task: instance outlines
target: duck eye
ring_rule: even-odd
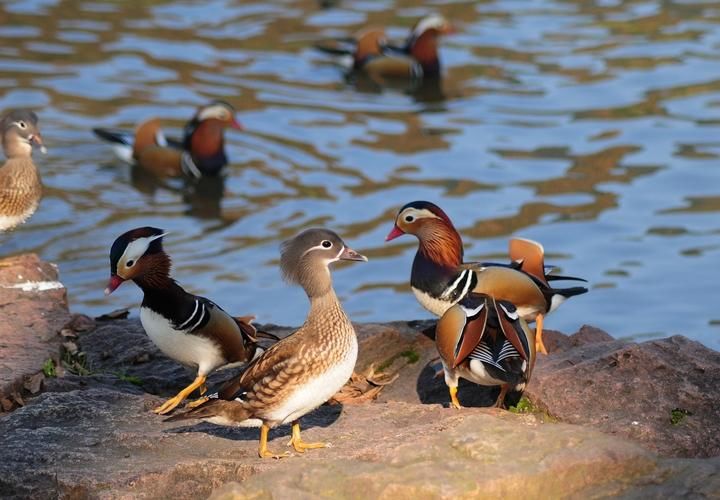
[[[405,221],[409,223],[411,223],[415,220],[413,216],[412,215],[408,215],[405,217]]]
[[[17,124],[20,129],[26,129],[27,127],[26,123],[24,121],[21,121],[17,122]]]
[[[324,248],[328,249],[332,247],[332,242],[331,242],[328,240],[324,240],[321,242],[321,246]]]
[[[131,259],[126,262],[126,267],[128,267],[128,268],[133,266],[135,262],[135,261]]]

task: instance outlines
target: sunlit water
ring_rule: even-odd
[[[425,8],[412,7],[415,2],[343,1],[325,9],[316,1],[254,2],[115,2],[28,0],[0,4],[0,108],[27,106],[38,111],[49,154],[38,159],[47,191],[40,209],[28,224],[2,239],[2,255],[32,250],[58,264],[74,310],[93,314],[139,303],[140,290],[126,284],[108,299],[101,294],[108,276],[108,249],[115,237],[134,226],[154,225],[170,231],[165,244],[175,262],[175,277],[191,291],[205,294],[235,314],[255,313],[260,321],[299,325],[308,307],[302,292],[281,282],[277,266],[279,243],[303,228],[323,225],[337,230],[352,247],[370,256],[370,263],[343,266],[334,274],[336,288],[353,320],[376,321],[428,317],[409,292],[409,272],[417,242],[410,236],[384,244],[397,208],[421,198],[439,203],[453,219],[465,238],[467,260],[503,259],[512,234],[542,241],[551,264],[590,280],[591,293],[573,299],[547,320],[548,327],[571,332],[586,322],[606,329],[616,337],[649,338],[681,333],[720,349],[718,298],[720,243],[720,1],[566,1],[428,2]],[[176,133],[196,106],[217,97],[235,104],[246,132],[227,132],[230,165],[224,182],[191,191],[180,183],[158,184],[135,174],[89,132],[93,126],[130,126],[149,116],[161,116]],[[324,37],[345,35],[369,24],[383,24],[400,39],[417,18],[433,9],[455,22],[457,33],[443,41],[443,79],[440,87],[411,91],[352,84],[311,43]]]

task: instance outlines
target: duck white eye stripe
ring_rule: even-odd
[[[195,299],[195,307],[192,313],[185,322],[178,326],[178,329],[181,330],[193,319],[198,309],[199,305],[199,301]]]
[[[129,243],[126,248],[119,261],[119,262],[124,263],[130,260],[136,261],[145,254],[152,242],[153,241],[166,235],[168,233],[161,233],[163,234],[146,237],[141,237]]]
[[[303,257],[310,252],[316,250],[320,249],[321,250],[328,250],[329,248],[324,247],[320,244],[312,247],[306,250],[301,256],[301,258]],[[337,260],[344,250],[344,245],[340,250],[335,259],[336,260]]]
[[[215,105],[217,106],[211,106],[202,110],[198,116],[198,120],[202,121],[207,119],[212,118],[222,119],[224,113],[228,110],[222,106]]]

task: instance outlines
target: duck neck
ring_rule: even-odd
[[[438,296],[446,289],[446,285],[455,279],[459,271],[459,267],[463,261],[463,248],[460,236],[452,225],[443,220],[438,220],[422,228],[423,229],[417,234],[420,244],[413,263],[411,278],[411,285],[416,288],[429,293],[434,296]]]
[[[183,289],[170,277],[171,262],[169,257],[163,252],[144,256],[144,264],[147,270],[132,280],[143,290],[146,295],[154,295],[175,294]]]
[[[193,159],[198,167],[205,172],[212,171],[218,171],[228,162],[224,150],[224,127],[223,123],[215,119],[207,119],[197,124],[192,131],[186,144]]]
[[[19,136],[7,134],[3,138],[2,145],[6,158],[11,159],[25,159],[30,160],[32,153],[32,145],[27,141],[20,138]]]
[[[438,34],[432,31],[426,31],[411,42],[409,49],[411,56],[423,67],[423,75],[428,76],[433,76],[439,74],[440,66],[438,55]]]

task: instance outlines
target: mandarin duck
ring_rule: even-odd
[[[418,20],[402,46],[394,46],[387,43],[384,29],[375,27],[360,31],[350,38],[339,38],[330,43],[315,45],[320,50],[335,55],[345,56],[345,65],[354,71],[365,73],[378,79],[387,78],[405,78],[416,79],[437,77],[441,71],[438,53],[438,40],[440,36],[453,32],[450,23],[443,17],[437,14],[432,14]]]
[[[308,229],[283,244],[280,264],[283,276],[288,282],[301,285],[310,300],[310,310],[304,323],[299,329],[266,350],[240,375],[226,384],[206,402],[186,412],[173,416],[166,420],[200,419],[223,425],[261,428],[258,454],[262,458],[281,458],[290,454],[276,454],[267,449],[268,429],[281,424],[292,423],[292,438],[288,444],[301,454],[307,449],[326,447],[326,443],[307,443],[301,440],[299,419],[331,398],[351,378],[357,357],[358,349],[356,334],[333,289],[329,265],[340,260],[367,261],[366,257],[349,248],[337,234],[327,229]]]
[[[502,387],[494,406],[500,408],[517,405],[523,391],[530,378],[535,361],[535,343],[534,334],[520,316],[514,305],[509,302],[495,299],[488,295],[470,292],[445,312],[437,322],[435,338],[436,345],[442,361],[445,381],[449,389],[452,406],[458,409],[462,408],[457,396],[459,377],[481,385]]]
[[[39,147],[42,153],[47,153],[38,127],[38,117],[34,112],[23,109],[8,111],[0,120],[0,133],[2,137],[2,147],[7,160],[0,169],[0,232],[11,230],[24,222],[33,215],[39,204],[42,194],[42,186],[39,172],[32,159],[33,146]]]
[[[419,247],[414,260],[411,273],[411,287],[417,299],[424,308],[437,316],[441,316],[469,292],[486,294],[497,300],[511,302],[517,309],[518,313],[526,322],[536,321],[536,349],[543,353],[547,353],[542,340],[543,318],[570,297],[585,293],[589,290],[584,287],[554,288],[549,285],[550,275],[545,274],[543,247],[538,243],[522,239],[512,239],[510,245],[513,264],[505,266],[463,262],[463,246],[461,238],[448,216],[438,206],[426,201],[414,201],[401,208],[395,220],[395,224],[385,241],[392,240],[404,234],[413,234],[419,239]],[[580,279],[572,277],[558,276],[557,279]]]
[[[188,293],[170,276],[171,259],[163,249],[162,240],[166,233],[160,229],[152,227],[141,227],[126,232],[115,240],[110,251],[111,276],[104,294],[109,295],[127,280],[132,280],[143,291],[144,295],[140,310],[140,321],[149,338],[165,355],[186,366],[196,370],[196,377],[192,383],[154,410],[157,414],[165,414],[171,411],[197,389],[204,395],[207,376],[213,371],[242,365],[249,362],[263,350],[257,344],[258,331],[250,324],[251,317],[234,318],[209,299]]]
[[[182,141],[167,139],[160,126],[160,120],[155,118],[144,121],[136,129],[134,133],[117,129],[94,128],[93,132],[100,138],[114,144],[116,154],[124,161],[135,164],[159,177],[175,177],[184,176],[195,179],[217,175],[228,162],[224,148],[224,129],[230,127],[242,130],[242,125],[236,120],[234,107],[222,101],[214,101],[200,108],[184,128]]]

